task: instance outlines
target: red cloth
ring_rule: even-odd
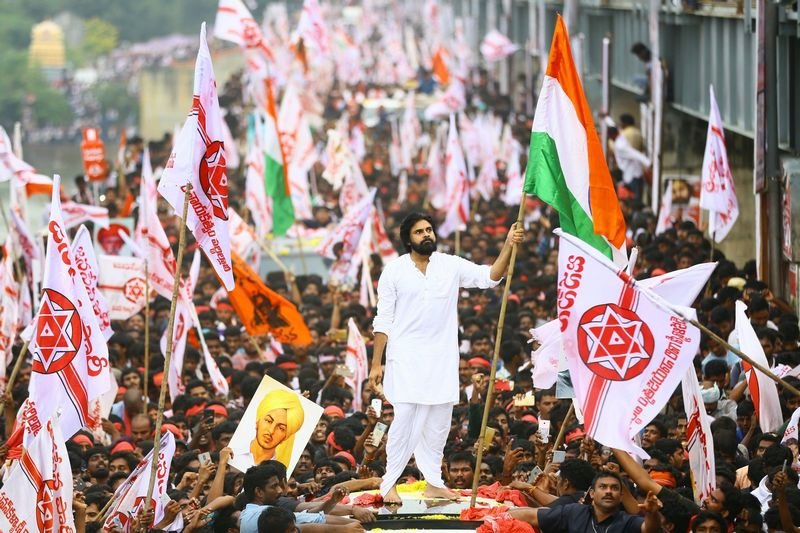
[[[353,499],[352,504],[363,507],[380,507],[383,503],[383,498],[381,494],[374,494],[364,493]]]
[[[512,502],[515,506],[520,507],[524,507],[528,506],[527,501],[521,491],[513,489],[506,489],[498,491],[495,497],[496,501],[500,502],[504,502],[508,501]]]
[[[506,506],[501,505],[496,507],[472,507],[462,510],[460,514],[460,520],[478,520],[483,519],[488,516],[496,516],[506,514],[509,508]]]
[[[488,517],[484,523],[476,530],[476,533],[535,533],[534,529],[530,524],[506,515],[498,517]]]

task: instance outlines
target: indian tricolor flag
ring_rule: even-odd
[[[526,193],[535,195],[559,212],[561,226],[564,231],[581,239],[620,265],[627,263],[625,248],[625,223],[601,146],[573,59],[568,36],[563,20],[558,16],[550,51],[547,69],[534,117],[524,189]]]
[[[290,186],[286,172],[284,152],[279,133],[276,106],[271,81],[268,77],[266,81],[267,105],[267,116],[264,133],[265,153],[265,182],[267,194],[271,197],[273,205],[273,235],[278,236],[284,236],[295,220],[294,210],[292,202]]]

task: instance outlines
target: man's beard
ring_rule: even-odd
[[[430,256],[436,249],[436,242],[431,239],[426,239],[419,243],[410,242],[410,244],[413,251],[421,255],[426,256]]]

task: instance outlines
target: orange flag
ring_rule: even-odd
[[[441,46],[435,52],[432,58],[432,69],[440,84],[444,86],[448,85],[450,77],[449,69],[448,69],[445,56],[446,52]]]
[[[276,340],[285,344],[306,346],[312,342],[309,330],[296,306],[267,287],[263,280],[239,255],[232,251],[232,257],[235,288],[228,292],[229,299],[249,334],[255,336],[271,333]]]

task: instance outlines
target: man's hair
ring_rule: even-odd
[[[224,433],[234,434],[238,426],[236,422],[229,420],[227,420],[214,428],[211,433],[212,439],[217,442]]]
[[[559,468],[560,472],[559,476],[569,482],[572,487],[580,491],[585,491],[591,486],[596,474],[590,463],[584,460],[578,459],[571,459],[563,462]]]
[[[405,248],[406,252],[411,252],[410,242],[411,242],[410,236],[411,230],[415,224],[422,220],[424,220],[430,223],[435,234],[436,230],[436,226],[434,220],[431,215],[420,212],[412,212],[404,218],[401,224],[399,234],[400,232],[400,239]]]
[[[664,453],[668,456],[673,455],[676,451],[684,449],[679,441],[674,439],[663,438],[658,440],[653,444],[654,448]]]
[[[715,376],[723,375],[728,373],[728,367],[726,361],[721,359],[710,359],[705,365],[703,371],[703,375],[705,379],[708,379]]]
[[[668,430],[665,424],[661,420],[657,419],[654,419],[648,423],[645,427],[653,426],[659,431],[661,438],[665,438],[668,434]]]
[[[281,481],[286,478],[286,467],[280,462],[273,460],[268,460],[249,468],[244,476],[243,489],[246,498],[248,502],[252,502],[255,496],[255,489],[264,487],[269,480],[273,477],[277,477]]]
[[[634,126],[635,124],[635,120],[632,114],[625,113],[619,116],[620,123],[623,127],[630,126]]]
[[[474,472],[475,468],[476,458],[469,452],[464,451],[462,452],[456,452],[448,456],[447,461],[448,467],[452,464],[456,462],[468,462],[473,470]]]
[[[698,527],[703,523],[709,520],[716,521],[722,531],[727,531],[727,523],[723,516],[717,512],[707,511],[702,511],[697,514],[692,522],[692,533],[696,532]]]
[[[293,513],[281,507],[275,506],[271,506],[263,510],[259,516],[257,523],[259,533],[285,532],[291,526],[295,524],[295,517]]]
[[[595,488],[599,480],[605,478],[612,478],[616,479],[619,483],[621,488],[623,482],[621,477],[618,473],[608,470],[602,470],[595,475],[591,482],[591,488]]]

